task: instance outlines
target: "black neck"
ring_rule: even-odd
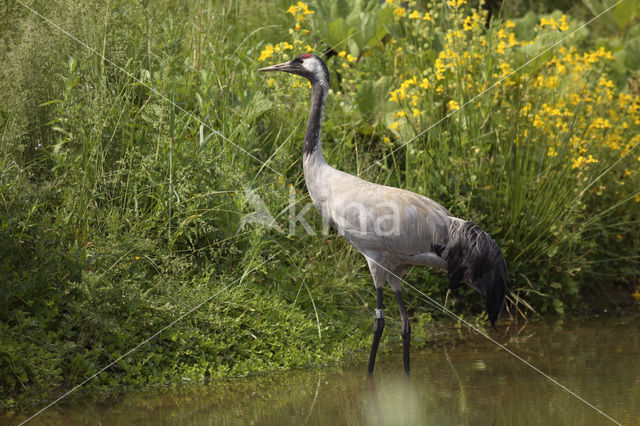
[[[310,155],[317,150],[321,150],[320,140],[321,134],[321,128],[323,112],[327,96],[328,89],[322,83],[315,83],[312,87],[311,107],[304,140],[303,151],[304,155]]]

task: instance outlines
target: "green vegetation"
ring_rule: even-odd
[[[557,314],[585,308],[587,297],[622,283],[627,295],[636,290],[640,267],[640,99],[637,56],[640,27],[634,26],[637,6],[595,28],[584,28],[494,88],[490,87],[582,23],[560,12],[495,19],[486,30],[482,13],[457,0],[405,8],[362,1],[322,2],[323,8],[281,1],[266,7],[258,1],[110,2],[30,1],[29,5],[70,34],[65,34],[17,2],[4,2],[0,23],[0,249],[0,404],[4,410],[52,400],[148,339],[145,344],[83,386],[82,391],[107,391],[320,365],[341,361],[368,347],[374,294],[364,259],[336,234],[322,236],[320,219],[313,211],[306,215],[317,235],[308,235],[300,225],[294,235],[241,220],[254,209],[250,187],[286,231],[290,196],[297,199],[297,213],[308,202],[299,159],[310,90],[299,78],[257,75],[257,68],[309,50],[331,53],[328,62],[333,78],[323,133],[325,154],[331,164],[374,181],[410,189],[438,200],[456,215],[481,223],[499,242],[509,263],[511,288],[539,314]],[[428,341],[427,325],[443,317],[416,292],[407,291],[407,306],[415,321],[417,341]],[[424,293],[441,301],[446,289],[446,276],[421,268],[407,278]],[[455,311],[480,320],[482,299],[468,290],[450,301]],[[388,341],[400,339],[395,309],[389,309]]]

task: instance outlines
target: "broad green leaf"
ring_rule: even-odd
[[[640,1],[636,0],[625,0],[621,2],[614,7],[607,13],[602,13],[617,2],[616,0],[582,0],[586,7],[590,10],[592,14],[596,16],[600,15],[599,19],[604,23],[614,32],[619,32],[627,26],[633,19],[637,13]]]
[[[329,46],[334,50],[340,52],[338,51],[346,50],[349,37],[355,30],[347,24],[344,18],[339,18],[328,24],[328,36],[327,38]]]
[[[364,81],[357,92],[356,97],[356,101],[359,109],[365,121],[369,122],[373,121],[376,108],[378,102],[377,95],[374,85],[373,81]]]
[[[638,6],[640,5],[640,0],[624,0],[609,12],[613,20],[616,24],[619,30],[623,30],[634,18],[638,10]],[[607,3],[614,4],[613,0],[609,0]],[[607,5],[608,8],[611,5]]]
[[[624,49],[625,55],[624,63],[626,67],[633,70],[640,69],[640,37],[635,37],[626,41]]]

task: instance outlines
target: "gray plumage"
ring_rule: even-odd
[[[488,318],[494,326],[503,306],[507,289],[505,260],[496,242],[476,224],[452,216],[450,212],[438,203],[422,195],[401,189],[375,184],[338,170],[328,165],[321,152],[321,122],[329,86],[329,72],[323,61],[315,55],[302,55],[289,62],[261,69],[261,71],[282,71],[300,75],[308,79],[312,85],[312,101],[303,148],[303,165],[305,180],[311,198],[319,213],[366,258],[376,289],[379,313],[382,317],[382,287],[387,281],[396,295],[401,315],[405,371],[409,374],[409,355],[410,325],[401,298],[401,279],[412,266],[423,265],[441,269],[451,275],[450,288],[454,289],[467,283],[486,297]],[[384,327],[384,318],[376,316],[373,343],[370,356],[369,373],[373,370],[378,343]]]

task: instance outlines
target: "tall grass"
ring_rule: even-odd
[[[369,299],[370,288],[338,250],[324,254],[319,268],[305,268],[303,259],[319,256],[324,242],[301,238],[288,238],[248,226],[240,230],[241,218],[249,212],[242,195],[251,182],[272,209],[285,208],[289,193],[287,183],[296,181],[297,144],[293,144],[287,122],[278,124],[270,102],[265,99],[254,79],[255,36],[236,39],[248,22],[258,28],[259,14],[238,15],[245,2],[189,3],[177,8],[170,2],[133,6],[127,3],[83,4],[61,2],[49,5],[34,3],[33,7],[100,53],[109,61],[77,45],[37,17],[18,9],[12,12],[20,20],[12,48],[2,54],[8,60],[3,79],[1,183],[2,241],[2,405],[8,409],[26,398],[55,396],[87,377],[214,294],[213,300],[87,384],[88,388],[111,389],[120,385],[144,385],[236,375],[333,362],[362,347],[366,331],[361,301]],[[284,253],[245,277],[245,273],[279,250]],[[337,266],[344,272],[330,284],[325,278]],[[270,158],[268,166],[284,174],[284,178],[260,166]],[[277,146],[287,145],[271,158]]]

